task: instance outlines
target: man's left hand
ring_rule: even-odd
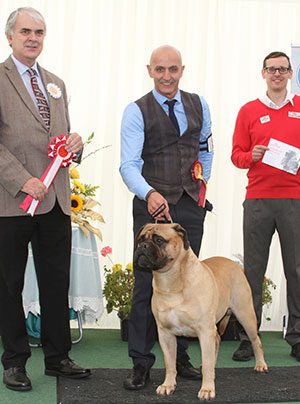
[[[82,149],[83,148],[83,144],[81,136],[77,133],[70,133],[70,134],[66,142],[66,147],[67,152],[76,153]]]
[[[151,193],[149,197],[147,202],[148,204],[148,211],[151,216],[163,203],[165,205],[165,209],[161,211],[159,215],[155,216],[155,219],[160,220],[164,220],[165,218],[169,221],[171,221],[171,217],[169,211],[169,206],[167,201],[159,192],[155,191],[156,192]]]

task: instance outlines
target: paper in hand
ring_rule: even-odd
[[[262,162],[269,165],[292,174],[296,175],[300,165],[300,149],[277,140],[271,138],[268,145],[269,150],[266,151],[263,157]]]

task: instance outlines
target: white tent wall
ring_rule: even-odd
[[[114,262],[125,264],[131,260],[133,246],[131,206],[132,196],[122,182],[118,171],[120,160],[120,127],[123,110],[128,103],[137,99],[152,89],[152,82],[147,73],[146,68],[152,50],[162,44],[171,44],[180,50],[186,67],[181,83],[182,89],[203,95],[209,104],[212,116],[215,153],[212,175],[208,185],[208,199],[214,204],[214,212],[207,215],[200,258],[216,255],[223,255],[234,259],[234,254],[242,254],[242,204],[245,194],[246,170],[237,170],[230,161],[232,135],[238,110],[245,103],[260,96],[265,90],[265,84],[261,76],[262,60],[270,51],[278,50],[291,54],[291,44],[300,42],[300,2],[296,0],[22,0],[0,0],[0,54],[3,62],[11,52],[4,34],[5,23],[10,12],[20,6],[31,6],[38,9],[45,17],[47,24],[47,33],[44,50],[39,59],[40,64],[65,80],[70,98],[70,113],[73,131],[79,132],[85,141],[94,130],[95,138],[89,150],[111,145],[85,160],[80,168],[82,182],[100,185],[96,198],[101,202],[100,211],[107,222],[100,226],[104,239],[99,248],[108,245],[112,246]],[[282,330],[282,316],[286,312],[285,286],[279,242],[276,234],[273,240],[267,274],[278,286],[273,293],[273,302],[267,313],[271,321],[264,320],[262,330]],[[120,325],[116,314],[104,314],[93,327],[116,328]],[[101,267],[109,261],[100,256]]]

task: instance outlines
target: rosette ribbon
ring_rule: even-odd
[[[202,175],[203,171],[201,162],[197,160],[193,164],[191,170],[192,177],[193,181],[197,182],[201,180],[201,182],[199,194],[198,205],[203,207],[204,209],[206,200],[207,185]]]
[[[48,145],[48,157],[53,159],[49,166],[40,179],[49,190],[58,172],[61,167],[66,167],[71,164],[74,153],[70,153],[65,149],[65,145],[67,140],[67,136],[65,135],[55,136],[52,143],[51,141]],[[41,202],[28,195],[24,200],[19,207],[32,216],[34,215],[40,203]]]

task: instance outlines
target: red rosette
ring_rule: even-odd
[[[74,156],[74,153],[70,153],[66,151],[65,146],[68,137],[65,135],[59,135],[61,136],[56,136],[53,140],[53,142],[48,143],[48,149],[50,149],[48,152],[48,156],[49,158],[53,158],[59,155],[63,160],[61,164],[62,167],[65,167],[71,164]]]
[[[191,168],[191,172],[193,181],[197,182],[200,181],[201,178],[203,178],[202,175],[202,165],[200,161],[196,160],[193,164]]]
[[[203,174],[202,166],[201,162],[197,160],[192,164],[191,170],[191,174],[192,178],[193,181],[197,182],[201,180],[200,190],[199,192],[198,205],[203,207],[204,208],[205,207],[206,197],[207,185],[203,177],[202,172]]]

